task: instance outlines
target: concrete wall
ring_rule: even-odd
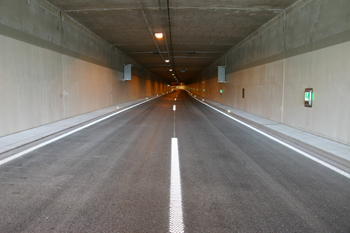
[[[350,145],[350,82],[350,0],[304,0],[296,3],[229,51],[222,57],[202,71],[188,87],[193,88],[195,93],[215,101],[297,128]],[[313,88],[315,95],[313,108],[304,108],[304,90],[309,87]],[[217,83],[217,65],[226,65],[226,83]],[[242,98],[242,88],[245,88],[245,98]],[[224,90],[220,96],[220,89]]]
[[[167,90],[167,84],[161,78],[145,69],[143,73],[139,64],[124,55],[52,6],[43,1],[5,0],[0,0],[0,136],[6,135],[106,107],[163,92]],[[134,64],[132,81],[123,81],[123,62]]]

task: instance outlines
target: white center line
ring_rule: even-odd
[[[176,105],[173,105],[173,111],[176,111]]]
[[[171,159],[171,176],[170,199],[170,207],[169,230],[170,233],[180,233],[184,232],[183,216],[182,207],[182,200],[181,185],[180,168],[179,159],[178,146],[178,142],[177,138],[172,138]]]

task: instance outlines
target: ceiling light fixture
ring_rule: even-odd
[[[162,39],[163,37],[163,33],[155,33],[155,37],[158,39]]]
[[[171,72],[174,70],[170,69],[168,70]]]
[[[166,63],[169,63],[171,61],[169,60],[165,60]]]

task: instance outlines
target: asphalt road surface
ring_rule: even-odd
[[[271,140],[211,109],[195,100],[184,91],[176,91],[128,110],[61,139],[0,166],[0,232],[182,232],[266,232],[350,232],[350,179],[343,176]],[[174,149],[173,138],[177,138],[178,150]],[[176,157],[178,153],[179,171],[176,170]]]

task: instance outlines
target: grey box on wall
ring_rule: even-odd
[[[226,78],[225,74],[226,75],[225,71],[226,67],[224,66],[218,66],[218,82],[224,83],[226,82]]]
[[[131,64],[127,64],[125,65],[124,66],[124,81],[132,80],[131,79],[132,75],[132,69],[133,65]]]

